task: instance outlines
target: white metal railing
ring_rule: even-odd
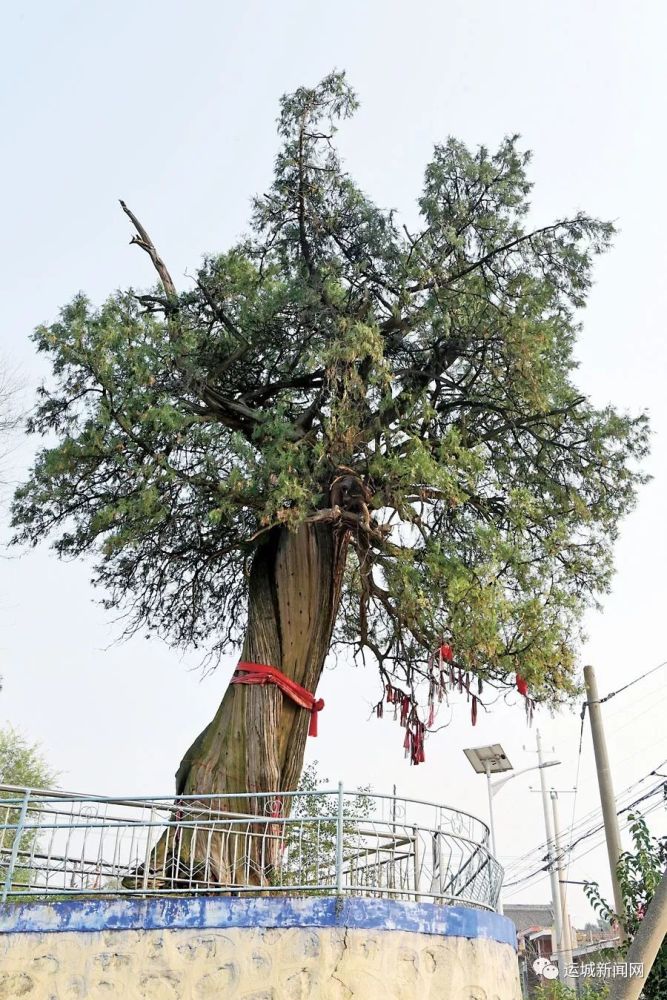
[[[495,910],[502,880],[502,868],[490,853],[488,827],[466,812],[423,801],[337,789],[328,791],[170,797],[114,798],[0,785],[0,885],[2,901],[30,898],[139,894],[209,894],[330,893],[467,904]]]

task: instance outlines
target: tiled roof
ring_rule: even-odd
[[[552,906],[548,904],[515,904],[504,906],[504,915],[513,921],[519,933],[530,929],[534,931],[537,928],[551,928],[554,921]]]

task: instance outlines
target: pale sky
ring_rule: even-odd
[[[666,659],[667,541],[663,525],[667,505],[666,248],[665,123],[667,8],[660,0],[523,0],[417,0],[230,2],[223,0],[4,2],[0,37],[2,229],[0,273],[1,349],[5,362],[21,371],[26,406],[45,371],[28,338],[36,323],[47,321],[80,289],[98,302],[117,287],[153,284],[150,262],[129,243],[130,229],[117,204],[122,197],[144,222],[183,289],[203,253],[226,249],[248,224],[250,197],[267,186],[277,145],[274,125],[280,94],[344,67],[363,104],[339,136],[347,166],[377,203],[411,215],[432,145],[452,134],[470,144],[497,145],[506,133],[520,133],[533,154],[533,221],[538,225],[581,208],[619,225],[614,249],[599,262],[578,348],[580,388],[598,402],[650,413],[654,433],[650,485],[642,490],[637,511],[625,522],[616,555],[617,576],[602,613],[591,614],[581,661],[595,664],[603,695]],[[0,562],[3,585],[0,600],[0,717],[41,743],[64,788],[103,794],[169,794],[181,754],[216,710],[233,662],[202,679],[196,656],[182,658],[160,643],[139,638],[114,646],[120,628],[93,600],[86,564],[60,564],[45,548]],[[327,701],[317,740],[309,740],[308,758],[319,758],[321,774],[352,787],[360,783],[442,802],[488,817],[484,779],[473,774],[461,749],[501,741],[516,769],[533,765],[534,731],[526,727],[521,705],[500,705],[473,730],[463,705],[449,728],[428,739],[426,764],[412,769],[403,758],[402,731],[391,720],[367,721],[378,691],[375,674],[343,664],[323,676],[319,692]],[[659,671],[604,707],[617,793],[643,778],[667,758],[665,671]],[[528,790],[536,773],[513,780],[495,799],[499,857],[507,865],[545,840],[540,798]],[[579,724],[576,712],[553,719],[540,712],[537,723],[564,766],[546,772],[556,789],[575,786]],[[576,818],[599,808],[589,731],[585,728]],[[610,889],[603,846],[571,865],[570,879],[597,878]],[[26,471],[34,445],[17,439],[4,478],[16,483]],[[513,893],[507,902],[547,902],[550,883],[545,879]],[[572,886],[569,903],[579,926],[593,916],[579,889]],[[566,836],[571,814],[572,794],[562,795],[561,812]],[[667,829],[662,805],[649,816],[656,833]]]

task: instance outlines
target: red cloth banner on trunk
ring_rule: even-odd
[[[308,736],[317,736],[317,727],[318,713],[323,709],[325,704],[323,699],[317,699],[313,694],[273,666],[240,661],[231,680],[231,684],[275,684],[289,698],[297,705],[309,711],[311,715]]]

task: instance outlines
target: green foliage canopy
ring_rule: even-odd
[[[0,784],[37,789],[50,788],[57,775],[48,765],[38,744],[31,744],[11,726],[0,727]]]
[[[33,789],[46,789],[52,787],[57,775],[48,764],[39,745],[30,743],[11,726],[0,727],[0,785],[5,785]],[[0,833],[0,845],[3,849],[0,853],[0,887],[5,884],[15,832],[10,828],[18,823],[20,814],[19,804],[24,794],[0,790],[0,822],[7,827]],[[33,829],[21,836],[19,844],[19,863],[12,871],[12,885],[27,885],[30,881],[30,870],[21,866],[21,862],[34,851],[38,843],[38,831]],[[29,813],[28,822],[34,823],[35,817]]]
[[[446,638],[465,668],[501,687],[520,671],[536,697],[552,700],[571,689],[582,612],[610,584],[610,553],[620,518],[632,507],[648,434],[646,420],[595,407],[575,386],[573,348],[591,279],[591,260],[609,244],[613,228],[582,213],[530,230],[528,157],[510,137],[493,153],[451,140],[435,148],[418,202],[420,225],[413,233],[363,193],[342,166],[333,143],[337,124],[356,109],[356,99],[341,74],[332,74],[313,89],[302,88],[282,100],[278,129],[281,141],[271,188],[255,201],[249,235],[226,252],[203,260],[190,290],[178,293],[160,257],[134,216],[138,244],[150,253],[162,283],[148,295],[120,291],[96,308],[82,294],[62,310],[59,320],[35,331],[36,347],[51,358],[53,376],[43,388],[29,430],[51,437],[14,501],[17,540],[36,543],[49,534],[63,557],[97,553],[96,579],[110,607],[128,606],[132,627],[147,626],[179,645],[205,645],[217,652],[239,643],[243,631],[248,561],[271,528],[330,518],[329,486],[341,466],[352,470],[372,490],[371,521],[354,529],[335,641],[374,653],[386,675],[413,681],[430,652]]]

